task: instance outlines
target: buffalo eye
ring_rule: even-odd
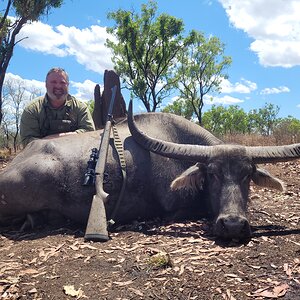
[[[222,180],[221,179],[221,173],[215,165],[209,165],[207,169],[207,173],[208,177],[209,180],[218,181]]]
[[[220,176],[218,174],[214,173],[208,173],[208,176],[210,180],[219,181],[220,180]]]
[[[253,170],[252,166],[250,166],[246,168],[242,171],[241,176],[242,182],[245,182],[250,180],[251,178],[251,177]]]
[[[251,177],[250,174],[247,174],[242,177],[242,182],[244,182],[249,181]]]

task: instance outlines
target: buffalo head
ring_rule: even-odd
[[[168,141],[164,141],[150,137],[139,130],[135,124],[132,114],[132,105],[130,102],[128,114],[128,124],[132,135],[136,142],[141,145],[144,149],[163,156],[174,159],[194,162],[196,163],[172,181],[171,186],[171,190],[189,189],[197,193],[197,191],[206,188],[208,192],[208,196],[206,200],[215,220],[214,225],[214,231],[217,237],[228,239],[243,239],[248,238],[251,234],[250,226],[247,217],[247,209],[250,181],[252,181],[259,186],[268,187],[280,190],[284,189],[283,183],[278,179],[274,177],[264,170],[256,167],[256,164],[265,163],[273,163],[300,158],[300,144],[260,147],[262,146],[249,147],[238,145],[219,144],[205,145],[178,144]],[[203,129],[203,135],[208,136],[208,132]]]

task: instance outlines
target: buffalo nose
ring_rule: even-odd
[[[223,216],[218,218],[216,222],[216,235],[221,238],[228,239],[244,239],[249,237],[251,233],[250,226],[248,221],[245,217],[228,215],[227,216]]]

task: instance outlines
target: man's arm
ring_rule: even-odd
[[[82,103],[81,102],[81,107],[79,108],[78,119],[78,129],[75,130],[75,132],[80,133],[88,131],[93,131],[95,130],[95,126],[93,121],[92,116],[86,104]]]
[[[20,127],[20,133],[21,141],[24,148],[29,142],[30,142],[35,139],[40,138],[41,138],[39,123],[37,118],[31,110],[25,109],[22,114],[21,118]]]

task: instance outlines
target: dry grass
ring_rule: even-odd
[[[9,147],[9,149],[5,148],[4,149],[0,149],[0,159],[7,159],[12,155],[12,151]]]
[[[252,135],[244,134],[236,134],[234,135],[226,135],[221,137],[221,140],[228,143],[234,143],[243,145],[248,146],[270,146],[278,144],[274,136],[266,136],[251,134]],[[284,143],[284,142],[281,144],[289,144],[289,142]]]

